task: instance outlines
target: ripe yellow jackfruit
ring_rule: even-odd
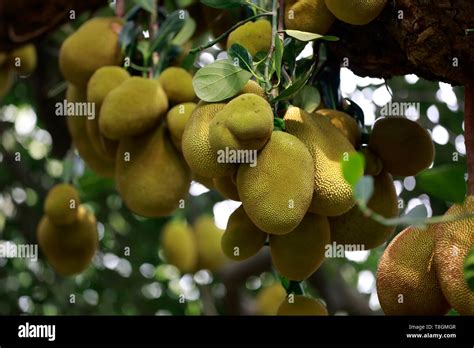
[[[98,236],[96,220],[93,214],[89,212],[81,205],[78,210],[77,220],[73,223],[66,226],[57,225],[52,222],[48,216],[43,216],[38,226],[37,233],[37,237],[40,248],[45,255],[48,261],[58,274],[64,276],[68,276],[82,272],[88,267],[98,247]]]
[[[223,233],[214,223],[214,219],[210,216],[201,216],[195,221],[194,226],[198,248],[198,269],[207,269],[214,272],[220,269],[228,260],[221,248],[221,240]]]
[[[434,159],[435,151],[432,139],[428,131],[421,127],[418,123],[402,117],[389,117],[380,119],[375,122],[373,130],[369,140],[369,148],[382,160],[384,168],[393,175],[402,176],[414,176],[431,165]]]
[[[291,294],[285,299],[283,301],[279,307],[276,315],[283,315],[288,316],[292,315],[299,316],[327,316],[328,314],[327,310],[323,304],[319,300],[306,297],[302,295],[295,295]]]
[[[160,75],[158,79],[170,101],[174,103],[180,103],[191,102],[196,99],[196,95],[193,88],[192,81],[193,77],[189,72],[182,68],[178,67],[169,67],[163,71]]]
[[[463,267],[464,261],[468,253],[474,246],[474,218],[470,218],[452,222],[434,225],[435,235],[435,244],[434,261],[440,285],[444,295],[452,307],[457,310],[460,315],[474,315],[474,293],[468,287],[463,275]],[[454,204],[446,213],[446,215],[455,216],[474,213],[474,196],[469,196],[463,204]]]
[[[364,25],[369,23],[379,16],[386,4],[386,0],[325,0],[326,6],[332,13],[337,18],[343,22],[355,25]]]
[[[236,201],[240,201],[236,184],[233,182],[232,177],[228,176],[228,177],[213,178],[213,186],[215,189],[217,191],[223,196],[228,199],[234,200]]]
[[[62,73],[66,80],[79,87],[85,87],[89,79],[96,70],[103,66],[120,65],[121,61],[121,54],[118,39],[121,26],[122,20],[118,18],[97,18],[90,19],[86,22],[73,34],[66,39],[62,45],[60,52],[59,64]]]
[[[155,80],[139,77],[131,77],[110,92],[105,98],[102,104],[99,120],[99,127],[102,134],[109,139],[116,140],[123,138],[137,135],[153,128],[157,123],[161,116],[165,114],[168,108],[168,99],[160,83]]]
[[[117,87],[130,77],[129,73],[123,68],[115,66],[107,66],[98,69],[92,76],[89,81],[87,87],[87,101],[95,104],[95,117],[93,120],[89,120],[86,124],[87,133],[93,145],[95,150],[103,156],[114,160],[115,159],[118,143],[105,138],[100,132],[99,125],[100,110],[103,102],[108,93]]]
[[[5,96],[7,95],[11,88],[13,84],[15,75],[13,71],[5,68],[6,67],[0,67],[0,100]]]
[[[117,188],[128,208],[135,213],[147,217],[158,217],[170,215],[174,210],[178,208],[180,203],[187,195],[191,180],[191,174],[180,153],[175,149],[167,135],[165,127],[161,125],[157,129],[136,137],[125,138],[121,140],[117,151],[116,174]]]
[[[238,209],[233,212],[229,219],[225,232],[222,237],[221,244],[224,254],[229,258],[237,261],[244,260],[256,254],[264,245],[267,238],[267,234],[256,227],[251,221],[245,212],[242,205]]]
[[[358,125],[354,118],[347,114],[343,112],[332,109],[321,109],[316,111],[316,114],[326,117],[328,117],[332,124],[350,141],[354,148],[358,148],[360,144],[361,138],[361,133],[359,129]]]
[[[78,213],[78,208],[80,204],[80,199],[77,190],[72,186],[68,184],[58,184],[49,191],[44,204],[44,212],[55,225],[65,225],[73,223],[76,221]]]
[[[189,103],[178,104],[169,110],[166,116],[167,125],[170,132],[172,142],[179,151],[182,152],[182,138],[186,124],[190,117],[192,113],[196,108],[197,104],[191,102]]]
[[[256,82],[252,80],[249,80],[244,87],[239,93],[240,95],[243,94],[249,93],[254,94],[263,98],[266,98],[266,95],[264,89]]]
[[[434,228],[409,227],[397,235],[389,244],[381,258],[378,266],[376,283],[378,296],[381,307],[386,315],[444,315],[449,309],[449,305],[443,295],[437,279],[440,274],[435,268],[433,257],[435,238]]]
[[[241,94],[232,100],[220,111],[215,116],[212,120],[209,127],[209,139],[211,147],[214,152],[228,148],[234,150],[244,149],[245,150],[260,150],[266,144],[270,137],[274,128],[273,121],[273,112],[269,103],[264,99],[254,94]]]
[[[294,136],[280,131],[272,132],[270,140],[264,148],[258,153],[256,165],[252,167],[248,164],[241,164],[237,174],[237,184],[238,192],[246,212],[254,224],[259,228],[269,234],[286,234],[295,229],[303,219],[311,202],[313,192],[314,176],[313,162],[310,153],[303,143]]]
[[[10,59],[11,63],[10,65],[11,69],[15,70],[21,76],[25,76],[33,73],[36,68],[37,64],[37,55],[35,46],[33,44],[29,44],[18,48],[14,50],[10,53]]]
[[[395,229],[395,226],[384,226],[372,219],[364,216],[357,205],[346,213],[342,215],[330,218],[329,219],[332,240],[338,244],[363,245],[366,250],[374,248],[382,244],[388,239]],[[392,178],[388,172],[383,172],[374,178],[374,192],[367,206],[376,213],[388,218],[395,218],[398,214],[398,199]]]
[[[290,107],[284,117],[287,131],[295,136],[302,141],[312,155],[314,170],[314,192],[311,205],[308,211],[325,216],[336,216],[341,215],[348,211],[354,206],[355,202],[353,198],[351,186],[347,183],[343,176],[340,162],[343,158],[343,156],[355,151],[354,147],[351,144],[331,123],[328,118],[321,116],[308,114],[304,110],[294,107]]]
[[[185,221],[172,220],[163,227],[161,238],[162,247],[167,262],[175,266],[183,273],[188,273],[192,272],[196,269],[198,258],[198,251],[196,239],[193,231],[190,226],[187,225]]]
[[[219,163],[218,158],[218,153],[214,152],[211,147],[209,141],[209,127],[212,120],[218,112],[222,110],[226,104],[222,103],[211,103],[199,102],[197,107],[186,124],[182,139],[182,146],[183,154],[188,164],[193,172],[201,176],[210,178],[228,176],[234,173],[237,168],[235,164],[229,163]]]
[[[282,302],[286,297],[286,292],[284,288],[279,284],[273,284],[261,289],[258,293],[256,297],[256,315],[276,315],[279,307]]]
[[[317,270],[325,259],[325,246],[330,243],[330,229],[327,217],[309,213],[308,212],[299,225],[290,233],[283,235],[270,235],[270,247],[272,259],[274,265],[280,274],[291,280],[304,280]]]
[[[323,35],[329,30],[335,19],[334,15],[327,8],[324,0],[285,0],[285,25],[286,29],[296,30],[315,33]]]
[[[87,122],[92,122],[83,115],[69,115],[67,118],[67,125],[74,144],[79,154],[86,164],[95,172],[99,175],[105,177],[110,178],[114,176],[115,168],[115,161],[101,155],[95,150],[87,133],[86,126]],[[69,84],[67,91],[66,99],[70,102],[86,102],[86,92],[82,88],[78,88],[73,85]]]
[[[260,19],[255,22],[248,22],[231,32],[227,41],[227,48],[230,48],[234,44],[239,44],[247,49],[248,52],[253,56],[259,52],[268,52],[271,46],[272,38],[272,28],[270,22],[264,19]]]

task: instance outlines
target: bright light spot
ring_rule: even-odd
[[[226,51],[222,51],[218,53],[216,60],[220,60],[227,59],[228,57],[228,55]]]
[[[460,135],[455,138],[455,146],[457,151],[461,154],[465,155],[466,153],[465,140],[463,135]]]
[[[419,79],[418,76],[417,76],[413,74],[408,74],[410,75],[405,75],[405,77],[404,77],[407,83],[411,84],[415,84]]]
[[[427,210],[427,217],[431,217],[433,213],[431,205],[430,197],[426,194],[421,194],[419,197],[419,198],[423,203],[425,206]]]
[[[162,289],[161,285],[157,282],[153,282],[155,283],[148,284],[143,286],[141,290],[143,295],[147,298],[150,299],[156,299],[162,296]]]
[[[26,191],[23,189],[19,187],[16,187],[12,189],[12,197],[14,201],[18,204],[24,203],[23,202],[26,200],[27,196]]]
[[[148,278],[150,279],[154,277],[155,272],[155,268],[152,264],[146,263],[145,263],[140,266],[139,270],[143,277]]]
[[[221,229],[225,229],[227,227],[227,223],[230,216],[242,203],[231,200],[224,200],[224,201],[216,203],[213,208],[214,220],[217,227]]]
[[[402,181],[396,180],[395,179],[394,184],[397,194],[398,197],[402,192],[403,190],[403,186],[401,182]]]
[[[362,90],[362,95],[363,93],[364,98],[370,101],[372,100],[373,93],[373,89],[369,87],[367,87]]]
[[[203,185],[195,181],[192,181],[189,191],[189,193],[193,196],[198,196],[205,193],[209,192],[209,189]]]
[[[246,282],[246,288],[251,290],[255,290],[260,288],[262,284],[260,278],[256,276],[252,276],[248,278]]]
[[[439,121],[439,115],[440,117],[439,111],[436,105],[431,105],[427,110],[427,116],[429,120],[433,123],[438,123]]]
[[[405,111],[405,116],[409,119],[413,121],[417,121],[418,120],[420,116],[419,112],[417,108],[413,106],[409,106]]]
[[[345,256],[348,260],[353,261],[358,263],[362,263],[366,261],[370,253],[370,251],[368,250],[365,250],[361,251],[347,251],[345,252]]]
[[[296,59],[297,61],[302,59],[311,57],[313,54],[313,47],[312,43],[308,43],[303,50],[297,57]]]
[[[103,258],[103,263],[106,268],[111,269],[115,269],[118,265],[120,261],[120,258],[114,254],[110,253],[106,253]]]
[[[392,91],[391,89],[387,90],[387,86],[383,85],[385,86],[381,86],[374,91],[373,94],[373,102],[377,105],[381,107],[383,106],[392,100],[392,96],[391,95]]]
[[[117,266],[116,271],[123,277],[127,277],[127,278],[131,275],[132,271],[132,267],[130,262],[127,259],[121,258],[118,265]]]
[[[33,139],[46,145],[52,145],[52,137],[50,133],[42,129],[35,129],[35,130],[32,135]]]
[[[457,98],[453,90],[452,86],[446,83],[440,82],[439,85],[440,89],[436,92],[436,98],[441,101],[447,104],[448,108],[450,108],[450,110],[457,111],[452,109],[458,109],[459,105],[458,104]]]
[[[27,135],[33,131],[35,127],[37,119],[36,114],[33,109],[29,107],[18,109],[17,116],[15,120],[15,131],[20,135]]]
[[[105,233],[105,229],[104,225],[100,222],[98,222],[97,225],[98,237],[99,241],[103,239]]]
[[[407,206],[405,210],[405,214],[408,214],[411,210],[420,205],[423,205],[423,202],[418,198],[413,198],[409,200]]]
[[[405,188],[407,191],[413,191],[416,185],[416,181],[415,177],[411,176],[410,177],[406,177],[403,182],[403,184]]]
[[[379,85],[384,83],[385,82],[384,79],[377,78],[363,77],[362,77],[355,75],[357,85],[360,87],[366,87],[370,85]]]
[[[208,52],[202,52],[199,56],[197,61],[198,67],[203,67],[214,62],[215,60],[214,55]]]
[[[380,310],[381,307],[379,302],[377,293],[376,288],[374,288],[371,293],[369,300],[369,308],[374,311]]]
[[[372,99],[370,98],[366,98],[363,92],[357,90],[355,93],[350,96],[353,101],[359,105],[362,109],[364,113],[364,119],[365,125],[370,126],[375,122],[375,114],[376,108],[374,104],[372,103]]]
[[[356,77],[353,72],[346,68],[341,68],[340,73],[340,83],[341,91],[344,97],[348,97],[350,94],[354,93],[357,87],[356,81]]]
[[[212,283],[213,279],[212,275],[209,271],[205,270],[201,270],[197,272],[196,272],[194,276],[194,280],[197,284],[204,285]]]
[[[62,162],[54,159],[50,159],[52,160],[48,160],[46,164],[46,170],[52,177],[59,178],[63,173],[63,166]]]
[[[360,272],[359,271],[357,288],[360,293],[370,294],[375,285],[375,279],[372,273],[373,272],[367,271],[369,270],[365,270]]]
[[[39,160],[47,156],[48,151],[48,147],[46,145],[35,140],[31,141],[31,142],[28,147],[28,151],[31,157],[36,160]]]
[[[32,313],[34,306],[33,302],[29,296],[21,296],[18,301],[18,304],[22,312]]]
[[[432,131],[432,137],[435,142],[441,145],[445,145],[448,143],[449,139],[449,134],[447,130],[443,126],[439,125],[438,125],[434,127]]]
[[[99,296],[97,292],[95,290],[91,289],[88,289],[84,291],[83,296],[85,301],[89,304],[94,306],[98,304]]]

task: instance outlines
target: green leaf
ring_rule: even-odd
[[[201,0],[201,3],[209,7],[220,9],[235,8],[246,4],[246,0]]]
[[[198,97],[202,100],[208,102],[218,102],[232,97],[239,93],[252,76],[249,72],[236,65],[230,59],[226,59],[216,61],[200,69],[193,78],[193,86]]]
[[[292,102],[292,104],[299,107],[309,113],[313,113],[321,103],[321,96],[317,88],[309,85],[306,85],[300,90],[298,94],[296,94]]]
[[[354,192],[355,199],[361,204],[366,205],[372,196],[373,195],[374,187],[374,181],[373,177],[369,176],[363,176],[358,182],[355,187]]]
[[[272,62],[275,71],[277,75],[278,81],[280,81],[281,77],[281,72],[282,62],[284,51],[284,45],[278,33],[276,33],[275,36],[275,48],[273,57]]]
[[[137,46],[137,50],[143,55],[143,59],[145,63],[145,65],[148,65],[149,58],[151,57],[150,46],[149,41],[140,41]]]
[[[465,179],[465,169],[462,165],[448,164],[426,170],[416,176],[416,184],[419,189],[434,197],[445,201],[459,203],[463,202],[467,192],[467,185]]]
[[[294,38],[300,41],[306,42],[318,40],[331,41],[338,41],[339,39],[338,37],[332,36],[326,36],[314,33],[307,32],[295,30],[285,30],[285,33],[289,36]]]
[[[155,0],[134,0],[134,3],[139,6],[143,9],[151,13],[153,13],[155,10]]]
[[[274,102],[288,100],[290,99],[304,87],[309,79],[311,75],[312,69],[310,69],[305,75],[299,78],[296,82],[289,86],[281,93],[275,98],[273,100]]]
[[[474,249],[473,247],[466,257],[464,263],[464,277],[471,291],[474,292]]]
[[[134,22],[130,21],[128,21],[123,27],[120,33],[119,37],[119,41],[122,52],[125,52],[126,48],[133,42],[134,42],[136,38],[138,35],[139,30],[135,27]]]
[[[172,41],[172,44],[180,46],[185,44],[194,34],[196,30],[197,25],[195,20],[189,16],[187,16],[185,20],[185,22],[182,28]]]
[[[280,118],[276,117],[274,119],[274,129],[276,130],[280,130],[285,131],[286,128],[284,120]]]
[[[345,179],[354,189],[358,183],[364,175],[365,164],[365,160],[364,156],[360,153],[356,152],[350,152],[346,161],[344,158],[341,163],[342,172]]]
[[[424,204],[421,204],[416,206],[408,212],[405,216],[408,217],[418,219],[422,219],[427,218],[428,214],[426,207]]]
[[[233,44],[228,50],[228,54],[233,63],[250,72],[253,71],[253,63],[251,54],[247,51],[247,49],[239,44]]]
[[[283,289],[288,290],[290,285],[290,280],[285,277],[281,275],[278,275],[280,279],[281,285],[285,288]]]
[[[189,15],[187,11],[184,11],[185,14],[183,19],[183,10],[175,11],[167,16],[165,21],[162,23],[154,41],[151,46],[151,52],[161,52],[173,39],[183,28]]]

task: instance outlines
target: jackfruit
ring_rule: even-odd
[[[0,50],[0,67],[6,62],[8,57],[8,53],[6,52],[1,52]]]
[[[198,248],[198,269],[207,269],[214,273],[228,262],[228,260],[221,248],[221,240],[223,233],[214,223],[214,219],[210,216],[201,216],[195,221],[194,226]]]
[[[437,279],[440,275],[433,262],[433,256],[435,240],[434,228],[409,227],[397,235],[390,243],[384,252],[380,260],[376,277],[377,293],[381,307],[386,315],[444,315],[449,309],[449,305],[443,295]]]
[[[379,157],[374,154],[368,147],[363,147],[360,151],[360,153],[364,156],[365,162],[365,173],[366,175],[377,176],[382,172],[383,168],[383,164]]]
[[[255,22],[248,22],[231,32],[227,41],[227,48],[230,48],[234,44],[238,44],[246,48],[249,53],[254,56],[259,52],[268,52],[270,49],[272,41],[272,28],[270,22],[264,19],[260,19]]]
[[[91,19],[86,22],[73,34],[64,41],[61,47],[59,61],[60,69],[66,80],[79,87],[85,87],[88,81],[95,71],[104,66],[120,65],[122,60],[118,38],[122,23],[121,18],[101,18],[97,17]]]
[[[241,94],[232,100],[220,111],[215,116],[212,120],[209,127],[209,140],[211,147],[214,152],[228,148],[234,150],[258,150],[262,149],[269,139],[272,133],[274,127],[273,122],[273,112],[269,103],[264,99],[254,94]]]
[[[328,117],[331,122],[351,143],[356,150],[360,145],[361,137],[361,133],[359,129],[358,125],[354,118],[347,114],[343,112],[331,109],[321,109],[316,111],[316,114],[321,116]]]
[[[273,284],[261,289],[258,293],[256,297],[256,315],[276,315],[279,307],[282,302],[286,297],[286,292],[284,288],[279,284]]]
[[[237,189],[246,213],[254,224],[263,231],[270,234],[286,234],[295,229],[303,219],[310,205],[313,192],[314,174],[313,163],[310,153],[303,143],[294,136],[280,131],[272,132],[270,140],[257,156],[256,166],[241,163],[237,175]]]
[[[431,165],[434,159],[435,151],[432,139],[428,131],[421,127],[418,123],[402,117],[389,117],[380,119],[375,122],[368,146],[381,160],[385,169],[392,174],[398,176],[414,176]]]
[[[267,238],[267,234],[256,227],[251,221],[245,212],[242,205],[238,209],[233,212],[229,218],[225,232],[222,237],[221,244],[224,254],[229,258],[237,261],[244,260],[256,254],[264,245]]]
[[[48,216],[44,215],[38,226],[37,233],[38,244],[45,255],[48,261],[58,274],[64,276],[68,276],[80,273],[88,267],[98,247],[98,236],[96,220],[93,214],[87,211],[83,206],[79,206],[77,214],[77,220],[70,225],[64,226],[54,224]]]
[[[10,68],[16,71],[21,76],[25,76],[29,75],[35,71],[37,64],[37,54],[35,46],[32,44],[28,44],[13,50],[10,54]]]
[[[192,113],[196,108],[197,104],[189,102],[191,103],[187,103],[179,104],[175,106],[169,110],[166,116],[167,125],[170,133],[172,142],[179,151],[182,152],[182,138],[186,124],[190,117]]]
[[[5,68],[4,67],[0,67],[0,100],[7,95],[10,90],[12,86],[14,81],[15,75],[13,71]]]
[[[308,149],[312,156],[314,169],[314,193],[309,211],[318,214],[325,216],[336,216],[341,215],[348,211],[354,206],[355,202],[353,198],[351,186],[347,183],[343,176],[340,162],[344,156],[356,150],[351,144],[331,123],[328,118],[321,116],[308,114],[304,110],[294,107],[290,107],[284,117],[286,127],[288,132],[301,140]]]
[[[319,268],[325,258],[325,246],[330,243],[330,226],[326,217],[310,213],[307,213],[299,225],[290,233],[283,235],[270,235],[270,247],[272,259],[274,265],[280,274],[291,280],[303,280],[307,278]]]
[[[44,212],[52,222],[57,225],[65,225],[74,223],[76,221],[78,213],[78,208],[80,204],[80,199],[77,190],[72,186],[68,184],[58,184],[49,191],[44,204]]]
[[[198,258],[198,251],[196,239],[193,231],[190,226],[189,227],[185,221],[176,220],[172,220],[163,227],[161,238],[162,247],[167,262],[175,266],[183,273],[188,273],[192,272],[196,269]]]
[[[334,15],[327,8],[324,0],[285,0],[285,25],[286,29],[296,30],[320,34],[325,35],[332,25],[335,19]]]
[[[263,98],[266,99],[266,95],[264,89],[256,82],[252,80],[249,80],[244,87],[239,93],[239,95],[245,94],[248,93],[254,94]]]
[[[92,122],[83,115],[69,115],[67,118],[67,125],[74,144],[79,154],[86,164],[95,172],[99,175],[108,178],[114,177],[115,167],[114,161],[106,157],[102,156],[95,150],[87,133],[86,126],[87,122]],[[69,84],[67,91],[66,98],[70,103],[79,103],[86,102],[86,93],[82,88],[78,88],[73,85]]]
[[[196,95],[193,88],[192,81],[193,77],[189,72],[182,68],[178,67],[169,67],[163,71],[160,75],[158,80],[162,86],[169,100],[174,103],[180,103],[191,102],[196,99]]]
[[[337,18],[343,22],[354,25],[364,25],[369,23],[379,16],[386,4],[386,0],[325,0],[326,5],[329,10]]]
[[[233,182],[232,177],[227,176],[229,177],[225,177],[215,178],[213,180],[213,185],[214,189],[220,193],[223,196],[228,199],[234,200],[236,201],[240,201],[240,199],[237,188],[236,184]]]
[[[323,304],[318,300],[311,298],[306,297],[302,295],[295,295],[291,294],[285,299],[283,301],[279,307],[276,315],[287,316],[327,316],[328,314],[327,310]]]
[[[339,216],[329,218],[330,227],[332,240],[338,244],[363,245],[365,250],[374,248],[382,244],[388,239],[395,229],[395,226],[385,226],[368,217],[363,214],[357,205],[344,214]],[[374,178],[374,191],[372,196],[369,201],[368,206],[374,212],[387,218],[395,218],[398,214],[398,198],[391,175],[387,172],[383,172]]]
[[[241,20],[245,19],[245,8],[241,7],[234,8],[221,10],[222,9],[217,9],[206,6],[202,6],[203,18],[211,32],[213,37],[217,38],[224,33]],[[221,40],[220,44],[223,42]]]
[[[107,94],[102,104],[99,120],[99,127],[102,134],[109,139],[116,140],[123,138],[137,135],[153,128],[157,123],[161,116],[164,116],[168,108],[168,100],[164,91],[159,82],[145,78],[139,77],[131,77]]]
[[[117,151],[116,172],[117,189],[128,208],[135,213],[147,217],[158,217],[170,215],[187,196],[191,180],[191,174],[180,153],[175,149],[167,135],[163,124],[157,129],[136,137],[125,138],[121,140]]]
[[[215,115],[225,107],[226,103],[206,103],[201,101],[193,112],[190,118],[186,124],[182,139],[182,150],[187,163],[193,172],[201,176],[211,178],[228,176],[234,173],[237,167],[234,163],[226,163],[225,159],[218,161],[219,154],[213,151],[209,142],[209,127],[211,122]]]
[[[433,226],[435,231],[435,242],[434,261],[440,285],[444,295],[452,307],[457,310],[460,315],[474,315],[474,293],[469,288],[463,274],[463,269],[464,261],[469,252],[474,247],[474,218],[467,218],[457,221],[435,225]],[[474,213],[474,196],[469,196],[463,204],[454,204],[446,213],[447,216],[456,216]]]
[[[107,66],[98,69],[92,76],[89,81],[87,87],[87,99],[89,103],[94,103],[96,115],[93,120],[89,120],[86,124],[87,133],[95,150],[103,156],[114,160],[115,159],[118,143],[105,138],[100,132],[99,125],[100,110],[103,102],[108,93],[117,87],[130,77],[129,73],[123,68],[115,66]]]
[[[215,190],[215,188],[214,183],[212,178],[209,178],[201,176],[195,173],[192,173],[192,180],[206,187],[210,190]]]

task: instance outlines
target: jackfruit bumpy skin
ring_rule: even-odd
[[[152,128],[156,125],[161,116],[165,114],[168,108],[168,99],[162,87],[158,81],[140,77],[131,77],[125,81],[107,95],[102,104],[99,120],[99,127],[102,134],[106,137],[113,140],[118,140],[122,138],[133,136],[143,133]]]
[[[57,225],[52,222],[49,217],[43,216],[38,226],[37,233],[38,244],[45,255],[48,261],[58,274],[64,276],[68,276],[80,273],[88,267],[98,247],[98,236],[96,220],[92,213],[88,212],[83,206],[79,206],[77,220],[72,224],[64,226]]]
[[[325,246],[330,243],[330,229],[328,221],[326,217],[310,213],[307,213],[299,225],[290,233],[283,235],[270,235],[270,247],[272,259],[274,265],[280,274],[291,280],[296,280],[300,281],[306,279],[320,267],[325,258]]]
[[[369,23],[379,16],[386,4],[387,0],[325,0],[326,6],[334,15],[337,18],[343,22],[354,25],[364,25]]]
[[[190,117],[192,113],[196,108],[197,104],[190,102],[188,103],[178,104],[169,110],[166,116],[166,120],[168,128],[170,133],[171,139],[176,148],[182,153],[182,138],[186,124]]]
[[[435,269],[433,258],[435,239],[435,231],[431,228],[409,227],[397,235],[390,243],[384,252],[380,260],[376,277],[377,293],[381,307],[386,315],[444,315],[449,309],[449,305],[444,297],[438,282],[439,271]]]
[[[431,136],[428,131],[421,127],[418,123],[402,117],[392,117],[381,118],[375,122],[369,141],[369,149],[381,159],[385,170],[396,176],[414,176],[431,165],[434,159],[435,153],[434,145]]]
[[[172,220],[163,227],[161,238],[162,247],[167,262],[175,266],[183,273],[188,273],[192,272],[196,269],[198,258],[198,251],[196,239],[192,228],[184,221]]]
[[[118,18],[93,18],[86,22],[73,34],[65,40],[60,50],[59,64],[62,73],[67,81],[80,87],[85,87],[89,79],[97,69],[103,66],[120,65],[122,59],[118,40],[119,36],[119,32],[122,24],[122,20]]]
[[[67,125],[74,144],[79,154],[86,164],[95,172],[99,175],[108,178],[113,178],[115,171],[115,161],[103,156],[95,150],[87,133],[87,122],[92,122],[92,120],[88,120],[85,115],[69,115],[67,118]],[[82,103],[87,101],[86,96],[86,92],[82,88],[78,88],[73,85],[69,84],[66,95],[67,101],[73,103],[78,102]]]
[[[355,119],[349,115],[343,112],[337,110],[329,109],[321,109],[316,111],[316,114],[329,118],[331,122],[351,143],[356,149],[359,147],[361,140],[361,133],[357,123]]]
[[[260,315],[276,315],[280,305],[286,297],[286,292],[281,284],[276,283],[261,289],[258,293],[255,300],[256,304],[256,309],[255,314]]]
[[[308,150],[301,141],[293,135],[279,131],[275,131],[266,145],[257,156],[256,165],[252,167],[248,164],[241,164],[237,174],[237,184],[238,192],[246,212],[254,224],[263,231],[270,234],[286,234],[295,229],[303,219],[309,207],[314,188],[314,168],[312,159]]]
[[[44,204],[44,212],[55,225],[65,225],[73,223],[77,220],[78,212],[78,208],[80,204],[80,199],[77,190],[72,186],[68,184],[58,184],[49,191]]]
[[[15,75],[13,71],[4,67],[0,67],[0,100],[7,95],[10,90],[12,86],[14,81]]]
[[[266,99],[266,95],[264,89],[256,82],[252,80],[249,80],[244,87],[239,93],[239,95],[245,94],[248,93],[254,94],[261,97]]]
[[[214,219],[210,216],[201,216],[195,221],[194,226],[198,248],[198,269],[207,269],[213,272],[217,271],[229,261],[223,252],[221,246],[221,240],[223,233],[214,223]]]
[[[236,201],[240,201],[236,184],[233,182],[232,177],[228,176],[226,177],[214,178],[213,181],[213,185],[214,189],[220,193],[223,196],[228,199],[234,200]]]
[[[196,95],[193,88],[192,81],[193,77],[189,72],[182,68],[178,67],[169,67],[163,71],[160,75],[158,79],[170,101],[174,103],[180,103],[191,102],[196,99]]]
[[[218,153],[212,150],[209,140],[209,129],[211,121],[216,115],[220,111],[225,107],[226,103],[206,103],[201,101],[193,112],[190,118],[186,124],[182,139],[182,146],[183,154],[189,166],[193,172],[201,176],[209,178],[228,176],[234,173],[238,167],[234,164],[230,163],[218,163]]]
[[[231,32],[227,41],[227,48],[230,48],[234,44],[239,44],[247,49],[247,51],[254,57],[258,52],[267,52],[270,50],[272,39],[272,30],[270,22],[264,19],[260,19],[255,22],[248,22]]]
[[[434,261],[440,285],[445,297],[453,308],[457,310],[460,315],[474,315],[474,292],[468,288],[467,283],[464,278],[463,267],[464,261],[468,253],[474,246],[474,218],[467,218],[457,221],[435,225],[433,226],[435,231],[435,244]],[[469,196],[463,204],[454,204],[445,214],[449,216],[456,216],[474,213],[474,196]]]
[[[233,212],[229,218],[225,232],[222,237],[221,244],[224,254],[229,258],[238,261],[244,260],[256,254],[264,245],[267,238],[267,234],[254,225],[245,212],[242,205],[238,209]]]
[[[324,0],[285,0],[285,25],[286,29],[296,30],[324,35],[329,30],[335,19],[334,15],[327,8]]]
[[[157,129],[136,137],[125,138],[121,140],[117,151],[116,172],[117,189],[125,203],[132,212],[147,217],[158,217],[170,215],[179,205],[180,201],[185,199],[191,182],[191,174],[181,155],[173,146],[164,126],[160,125]]]
[[[90,103],[94,103],[96,116],[94,119],[87,122],[86,127],[89,138],[90,138],[95,150],[103,156],[115,160],[118,143],[105,138],[100,132],[99,125],[100,110],[103,102],[108,93],[117,87],[130,77],[129,73],[123,68],[115,66],[107,66],[98,69],[92,76],[89,81],[87,87],[87,101]]]
[[[345,154],[356,151],[351,144],[331,123],[326,117],[316,115],[310,115],[303,110],[295,107],[290,107],[285,115],[285,124],[288,132],[294,135],[305,144],[312,156],[314,169],[314,192],[311,205],[308,211],[325,216],[336,216],[341,215],[348,211],[354,206],[355,202],[353,198],[351,186],[347,183],[343,176],[340,162]]]
[[[286,316],[294,315],[299,316],[327,316],[328,314],[327,310],[323,304],[318,300],[306,297],[302,295],[294,295],[292,294],[283,300],[277,311],[277,315]]]
[[[338,244],[363,245],[365,250],[374,248],[382,244],[388,239],[395,229],[395,226],[385,226],[380,224],[374,220],[365,216],[361,211],[357,205],[344,214],[339,216],[329,218],[332,240]],[[391,174],[383,172],[374,178],[374,192],[368,203],[368,208],[380,215],[386,218],[393,218],[397,216],[399,212],[398,205],[398,199]]]
[[[273,121],[273,112],[269,103],[264,99],[254,94],[241,94],[232,100],[220,111],[216,115],[210,123],[209,132],[209,139],[211,147],[214,152],[228,148],[234,150],[260,150],[266,143],[270,137],[274,128]]]
[[[37,64],[37,55],[35,46],[33,44],[29,44],[18,48],[14,50],[10,53],[11,67],[13,69],[21,76],[25,76],[29,75],[35,71]]]

